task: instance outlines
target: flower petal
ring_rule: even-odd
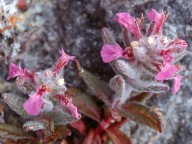
[[[183,76],[179,75],[175,77],[174,76],[174,80],[173,91],[174,96],[178,91],[180,89],[182,77]]]
[[[161,11],[163,12],[159,13],[154,9],[151,9],[151,11],[147,13],[147,16],[148,18],[151,22],[154,21],[156,25],[156,33],[159,33],[160,32],[162,28],[164,23],[166,20],[168,16],[168,15],[164,13],[166,12]]]
[[[62,55],[58,60],[56,66],[54,70],[55,73],[58,73],[62,67],[63,67],[68,64],[69,61],[74,59],[76,57],[74,56],[70,56],[65,53],[63,49],[62,50]]]
[[[166,62],[165,66],[161,69],[161,70],[156,76],[156,80],[163,80],[173,78],[174,74],[174,73],[178,71],[178,68],[173,64],[169,62]]]
[[[32,116],[36,116],[40,113],[41,107],[43,103],[43,101],[42,96],[36,93],[29,95],[30,96],[28,100],[24,103],[23,107],[24,109],[28,114]]]
[[[34,77],[33,73],[29,72],[30,71],[26,68],[23,70],[20,65],[16,65],[12,63],[9,65],[9,73],[7,79],[8,81],[10,79],[18,76],[23,77],[23,78],[32,80]]]
[[[147,13],[147,17],[150,21],[154,21],[157,22],[160,20],[161,16],[162,15],[158,13],[155,9],[151,9],[151,11]]]
[[[115,22],[116,21],[122,26],[132,33],[134,34],[138,33],[138,29],[135,22],[135,18],[130,15],[129,13],[123,12],[121,13],[117,13],[116,16],[117,14],[117,18],[115,18]]]
[[[9,65],[9,73],[7,79],[8,80],[15,77],[23,75],[23,71],[20,66],[21,65],[16,65],[12,63]]]
[[[122,57],[123,51],[119,45],[112,45],[106,44],[102,47],[101,54],[100,52],[103,62],[108,63],[119,58],[120,57]]]

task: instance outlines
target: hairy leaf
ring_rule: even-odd
[[[128,101],[142,102],[146,99],[150,97],[152,94],[150,93],[143,92],[141,93],[140,93],[128,99]]]
[[[32,130],[30,131],[35,131],[44,129],[45,127],[44,123],[39,121],[30,121],[26,122],[23,126],[23,128],[26,132]]]
[[[136,102],[129,102],[125,104],[119,109],[120,116],[126,117],[132,120],[147,126],[156,130],[160,132],[162,132],[161,121],[161,117],[159,113],[149,107]]]
[[[53,110],[47,113],[45,113],[45,115],[49,115],[50,117],[53,121],[55,125],[64,125],[70,123],[72,123],[78,120],[77,118],[73,117],[67,108],[60,106],[60,104],[56,104],[56,106],[52,109]]]
[[[78,108],[78,112],[79,111],[83,114],[99,122],[100,118],[100,113],[99,108],[95,102],[95,101],[92,100],[90,96],[89,96],[85,93],[79,90],[80,89],[72,88],[68,88],[68,89],[65,94],[66,94],[72,97],[73,101],[73,104]]]
[[[111,140],[112,140],[113,144],[132,144],[132,143],[129,137],[124,133],[117,129],[112,129],[110,128],[106,130],[107,133]]]
[[[10,93],[5,93],[3,94],[2,95],[2,96],[4,100],[14,111],[20,115],[25,118],[29,118],[29,116],[25,111],[23,108],[23,104],[25,101],[26,100],[17,95],[14,95]]]
[[[64,125],[60,125],[62,126],[55,126],[55,129],[53,134],[48,137],[45,138],[44,142],[48,143],[49,142],[54,142],[58,140],[59,139],[61,139],[71,135],[71,131]]]
[[[116,44],[115,38],[113,36],[111,31],[104,27],[104,28],[101,29],[102,35],[103,40],[105,44],[109,44],[114,45]]]
[[[15,140],[24,139],[32,139],[32,137],[28,135],[28,134],[23,131],[23,129],[14,125],[6,124],[4,123],[0,123],[0,138],[5,139],[11,139],[17,141]]]
[[[95,76],[91,73],[86,70],[82,67],[80,65],[78,62],[79,61],[75,61],[76,66],[78,70],[80,76],[84,81],[86,84],[92,91],[96,96],[104,102],[105,102],[106,105],[110,105],[111,104],[109,100],[109,97],[113,95],[113,93],[109,87],[108,88],[108,84],[101,80],[97,77]]]

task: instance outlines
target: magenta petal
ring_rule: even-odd
[[[23,107],[26,112],[30,115],[32,116],[36,116],[40,113],[41,107],[43,103],[42,97],[39,95],[35,93],[35,94],[28,95],[30,96],[28,100],[24,103]]]
[[[151,9],[151,11],[147,13],[148,20],[149,19],[152,23],[154,20],[156,27],[156,33],[160,32],[161,31],[165,21],[166,21],[168,14],[166,14],[162,11],[163,12],[159,13],[154,9]]]
[[[147,18],[152,22],[153,21],[158,22],[161,17],[159,13],[154,9],[151,9],[151,11],[147,13]]]
[[[123,51],[119,45],[112,45],[106,44],[102,47],[101,54],[100,52],[103,62],[108,63],[119,58],[119,57],[123,57],[122,56]]]
[[[23,75],[23,71],[20,66],[19,64],[19,66],[12,63],[9,65],[9,73],[7,79],[8,80],[15,77]]]
[[[174,76],[174,80],[173,91],[174,96],[178,91],[180,89],[182,77],[183,76],[179,75],[175,77]]]
[[[174,64],[167,62],[163,68],[161,70],[156,76],[156,80],[163,80],[172,78],[174,76],[175,72],[179,71],[178,70],[176,66]]]
[[[135,18],[130,15],[129,13],[123,12],[121,13],[117,13],[116,16],[117,14],[117,18],[115,18],[115,22],[116,21],[122,26],[132,33],[135,34],[139,31],[138,30],[135,22]]]
[[[62,67],[63,67],[68,64],[69,61],[74,59],[76,57],[74,56],[70,56],[65,53],[63,49],[62,50],[62,55],[58,60],[56,66],[54,70],[54,72],[58,73]]]

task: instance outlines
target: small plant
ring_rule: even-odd
[[[169,86],[162,82],[166,80],[174,79],[173,94],[176,94],[180,87],[182,76],[178,73],[183,70],[179,65],[175,64],[178,61],[184,56],[186,55],[186,50],[187,44],[184,40],[178,39],[173,40],[163,35],[162,30],[164,23],[168,16],[169,15],[164,12],[159,13],[153,9],[146,14],[151,23],[147,30],[146,34],[142,34],[144,23],[144,17],[138,18],[131,17],[129,13],[117,13],[117,18],[114,19],[122,26],[123,30],[124,37],[124,41],[126,45],[124,50],[116,43],[109,30],[103,27],[103,37],[105,44],[102,48],[101,53],[102,58],[105,63],[110,63],[113,68],[117,74],[114,78],[111,79],[109,86],[114,90],[116,94],[114,95],[115,99],[113,102],[113,107],[117,106],[117,103],[122,104],[129,98],[132,91],[143,92],[147,92],[158,93],[167,91],[169,88]]]
[[[23,125],[25,131],[33,130],[34,131],[43,130],[43,134],[49,133],[49,137],[53,131],[50,126],[51,125],[46,126],[46,122],[55,125],[63,125],[77,121],[81,117],[77,110],[76,106],[74,106],[72,102],[72,98],[68,97],[65,93],[67,89],[65,83],[63,76],[63,67],[67,65],[70,60],[74,60],[75,56],[70,56],[65,53],[62,48],[62,56],[58,60],[55,67],[51,68],[41,71],[31,71],[26,68],[22,69],[20,65],[16,65],[12,63],[10,64],[9,69],[8,80],[16,77],[16,82],[17,86],[24,94],[28,94],[29,96],[28,100],[25,101],[25,99],[15,94],[9,93],[3,93],[3,97],[5,101],[12,109],[23,117],[30,120]],[[41,139],[47,140],[47,137],[42,137],[41,135]]]

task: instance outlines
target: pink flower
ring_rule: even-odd
[[[170,62],[166,62],[164,66],[161,70],[156,76],[156,80],[163,80],[173,78],[176,71],[177,73],[178,69],[174,64]]]
[[[27,68],[26,68],[23,70],[20,65],[16,65],[12,63],[9,65],[9,73],[7,79],[8,80],[15,77],[19,76],[27,79],[33,79],[34,76],[33,73],[29,72]]]
[[[180,75],[176,76],[174,78],[173,93],[175,95],[177,93],[180,88],[181,84],[182,76]]]
[[[117,14],[117,18],[115,18],[115,22],[116,21],[126,29],[131,32],[131,33],[136,34],[138,33],[138,29],[136,23],[135,22],[135,18],[130,15],[129,13],[123,12],[121,13],[117,13],[116,16]]]
[[[102,47],[101,54],[100,52],[103,62],[108,63],[119,58],[120,57],[122,57],[123,53],[123,51],[119,45],[112,45],[106,44]]]
[[[20,66],[19,64],[19,66],[12,63],[9,65],[9,73],[7,79],[8,80],[15,77],[23,75],[24,72],[23,71]]]
[[[58,60],[56,66],[54,70],[55,73],[58,73],[62,67],[63,67],[68,64],[69,60],[72,60],[76,57],[74,56],[70,56],[65,53],[63,49],[62,50],[62,55]]]
[[[168,16],[169,15],[166,15],[163,11],[160,13],[158,13],[155,9],[151,9],[151,11],[147,13],[147,16],[148,18],[151,22],[154,21],[156,25],[156,33],[159,33],[160,32],[162,28],[164,23],[166,20]]]
[[[23,107],[26,112],[30,115],[32,116],[36,116],[39,115],[41,108],[41,107],[43,103],[42,95],[38,94],[39,93],[36,93],[28,95],[30,96],[28,100],[24,103]]]
[[[72,100],[72,99],[65,97],[67,96],[62,95],[58,96],[58,97],[61,103],[61,105],[67,107],[70,111],[71,113],[74,117],[79,119],[80,117],[80,115],[77,110],[77,107],[73,105]]]

